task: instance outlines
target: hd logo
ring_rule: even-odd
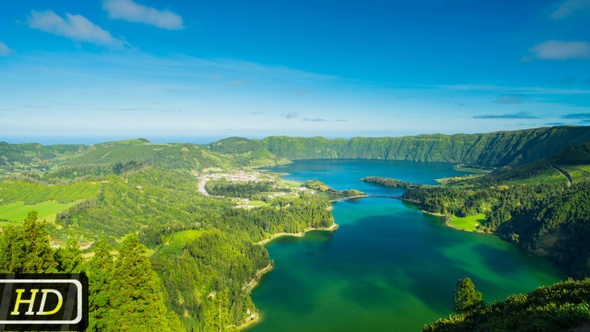
[[[88,324],[88,280],[85,274],[0,274],[0,331],[84,331]]]

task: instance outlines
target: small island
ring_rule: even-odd
[[[402,181],[397,179],[389,178],[374,176],[370,176],[361,179],[361,181],[368,183],[376,184],[384,187],[391,188],[409,189],[414,188],[419,188],[424,185]]]

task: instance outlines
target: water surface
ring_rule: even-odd
[[[462,232],[445,227],[441,218],[425,215],[413,206],[394,199],[380,198],[368,198],[335,203],[333,213],[340,228],[334,232],[314,231],[302,238],[282,237],[266,245],[275,264],[275,269],[263,277],[260,284],[252,293],[253,301],[262,313],[263,321],[248,331],[418,331],[424,324],[451,313],[453,301],[453,289],[458,278],[471,277],[487,302],[502,299],[510,294],[530,291],[541,285],[551,284],[563,278],[562,274],[548,262],[528,254],[494,236]],[[328,160],[311,160],[278,167],[273,170],[289,173],[286,178],[303,181],[316,178],[340,190],[353,188],[377,195],[394,195],[402,192],[360,182],[361,177],[373,175],[397,178],[406,181],[434,184],[434,179],[458,174],[449,164],[390,161]]]

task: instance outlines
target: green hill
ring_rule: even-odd
[[[278,158],[286,158],[290,160],[309,159],[376,159],[448,162],[489,166],[521,165],[537,160],[561,150],[570,145],[579,144],[590,141],[590,127],[573,127],[567,126],[530,129],[526,130],[506,131],[482,134],[468,134],[446,135],[441,134],[400,137],[333,139],[318,137],[309,138],[280,136],[270,137],[260,140],[250,140],[242,138],[234,138],[220,141],[209,145],[210,150],[222,153],[231,153],[237,151],[241,153],[265,148]]]
[[[69,160],[64,164],[71,166],[82,165],[99,165],[134,162],[140,162],[169,169],[184,170],[198,170],[208,167],[226,167],[232,165],[232,158],[225,156],[221,156],[205,151],[196,145],[192,144],[155,144],[143,139],[132,140],[104,143],[91,146],[86,153]]]
[[[84,145],[58,145],[44,146],[40,144],[33,143],[29,144],[11,144],[4,142],[0,142],[0,179],[14,172],[18,172],[34,170],[46,171],[63,160],[80,154],[87,150],[88,147]]]

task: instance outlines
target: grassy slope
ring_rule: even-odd
[[[26,218],[29,211],[34,210],[38,211],[38,217],[49,222],[54,222],[56,214],[66,210],[79,202],[77,201],[63,204],[55,201],[46,201],[32,205],[24,205],[24,202],[20,201],[0,206],[0,220],[6,220],[14,222],[22,221]]]
[[[454,228],[469,231],[475,231],[479,228],[477,226],[486,221],[486,217],[485,214],[478,214],[476,215],[462,218],[455,216],[450,220],[449,224]]]
[[[56,185],[51,185],[31,183],[22,181],[17,181],[9,180],[0,182],[0,204],[8,204],[21,201],[26,205],[32,205],[49,201],[55,201],[64,204],[79,200],[93,197],[97,195],[102,185],[98,183],[80,182],[72,184]]]

